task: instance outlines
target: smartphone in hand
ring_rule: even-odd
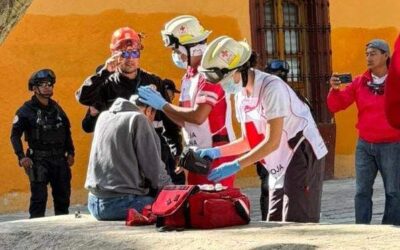
[[[339,77],[339,79],[342,84],[347,83],[351,83],[352,81],[352,75],[349,73],[345,73],[343,74],[339,74],[335,75],[338,79]]]

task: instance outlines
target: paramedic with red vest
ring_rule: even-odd
[[[358,110],[358,121],[356,126],[359,133],[355,156],[356,184],[355,207],[355,219],[357,224],[370,224],[372,216],[372,204],[373,185],[378,171],[380,172],[384,183],[386,201],[382,224],[400,225],[400,131],[390,126],[385,114],[385,94],[384,87],[388,71],[388,67],[390,59],[390,54],[389,47],[386,41],[379,39],[374,39],[366,44],[366,58],[368,69],[365,73],[355,78],[352,82],[342,89],[339,78],[334,75],[330,78],[330,83],[332,87],[328,95],[327,101],[329,110],[334,113],[345,109],[355,102]]]
[[[159,110],[161,110],[172,120],[179,125],[183,127],[183,133],[186,146],[193,147],[194,149],[205,148],[226,144],[235,139],[231,119],[230,99],[226,97],[225,93],[220,85],[208,82],[197,70],[206,47],[206,40],[211,32],[204,29],[196,18],[189,15],[183,15],[175,18],[165,24],[165,29],[161,31],[162,36],[165,46],[172,49],[172,60],[177,67],[187,70],[181,82],[181,92],[179,100],[179,107],[166,102],[159,93],[152,89],[147,87],[143,87],[139,88],[139,94],[141,101]],[[207,176],[188,172],[188,184],[213,184],[214,182],[208,180]],[[234,176],[221,179],[221,185],[232,187],[234,184]],[[233,158],[220,158],[212,163],[212,168]]]
[[[285,197],[283,204],[282,220],[294,222],[319,222],[323,175],[324,157],[327,153],[327,149],[312,117],[309,107],[301,101],[290,87],[278,77],[253,68],[256,63],[256,54],[251,52],[249,44],[244,41],[239,42],[227,36],[222,36],[211,42],[204,54],[199,71],[203,72],[209,81],[218,82],[226,89],[235,89],[235,104],[237,116],[241,124],[242,137],[229,144],[213,148],[200,150],[200,156],[207,156],[214,159],[231,155],[242,155],[233,161],[225,163],[212,170],[208,177],[211,181],[218,181],[234,174],[244,168],[260,160],[269,173],[270,196],[274,199],[276,189],[283,188]]]

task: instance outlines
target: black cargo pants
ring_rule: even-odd
[[[44,217],[45,213],[48,194],[47,191],[47,185],[50,183],[53,199],[55,215],[69,214],[69,210],[71,189],[71,170],[67,163],[65,156],[50,156],[52,157],[40,158],[32,157],[33,165],[28,174],[29,175],[31,192],[30,206],[29,208],[30,218]]]

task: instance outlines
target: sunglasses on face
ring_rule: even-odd
[[[37,86],[42,87],[53,87],[54,85],[54,83],[48,82],[39,82],[37,85]]]
[[[140,51],[138,50],[134,50],[132,51],[122,51],[121,53],[121,57],[125,59],[132,58],[140,58]]]

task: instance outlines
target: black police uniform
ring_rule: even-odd
[[[46,107],[40,103],[36,96],[33,96],[30,101],[25,102],[23,106],[19,108],[14,119],[11,136],[11,140],[15,153],[20,161],[25,156],[32,159],[33,163],[32,167],[28,172],[31,189],[31,197],[29,211],[31,218],[40,217],[44,217],[47,200],[47,184],[50,183],[54,202],[55,215],[68,214],[68,210],[70,203],[70,198],[71,188],[70,184],[71,178],[71,171],[68,165],[66,155],[74,155],[74,148],[71,136],[70,127],[70,123],[65,113],[55,101],[49,99],[49,103]],[[26,154],[24,154],[21,138],[23,132],[28,145],[28,149]]]
[[[95,74],[86,79],[81,88],[77,91],[76,96],[79,102],[84,105],[93,106],[101,112],[109,108],[117,97],[128,99],[133,95],[138,93],[138,87],[153,84],[166,100],[170,103],[170,100],[161,78],[153,74],[147,72],[138,68],[136,79],[130,79],[119,72],[109,72],[106,68],[99,66]],[[160,138],[162,148],[164,153],[163,160],[166,165],[167,171],[171,177],[174,184],[181,184],[184,179],[184,174],[174,175],[175,166],[174,159],[178,158],[182,151],[182,137],[180,133],[180,127],[170,120],[163,112],[157,111],[155,119],[155,123],[162,123],[163,129],[155,128]],[[96,121],[98,116],[91,116],[88,110],[82,122],[82,127],[85,132],[93,132]],[[166,142],[170,149],[170,152],[167,152]]]

